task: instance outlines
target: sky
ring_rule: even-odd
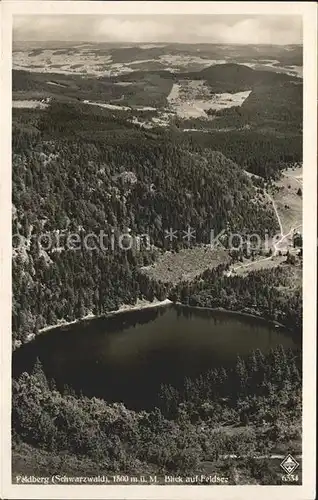
[[[264,44],[277,44],[282,45],[302,43],[302,22],[300,16],[276,16],[260,15],[256,16],[220,15],[152,15],[119,16],[69,15],[52,15],[48,16],[38,15],[15,16],[13,27],[13,40],[18,41],[79,41],[152,43],[175,42],[185,43]]]

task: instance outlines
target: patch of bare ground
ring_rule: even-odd
[[[213,268],[222,263],[230,262],[229,255],[225,250],[212,248],[208,246],[199,246],[187,249],[183,249],[178,252],[172,252],[168,251],[162,254],[153,265],[141,268],[147,275],[156,280],[167,283],[176,284],[182,281],[190,281],[207,269]]]
[[[263,269],[270,269],[279,265],[283,264],[286,260],[286,256],[280,256],[272,256],[266,259],[262,256],[255,257],[255,260],[247,259],[243,259],[243,262],[239,264],[235,264],[232,273],[238,275],[246,275],[252,271],[257,271]]]
[[[24,108],[31,109],[35,108],[44,109],[49,106],[48,105],[47,103],[44,103],[40,101],[32,100],[13,100],[12,103],[12,107],[15,108]]]

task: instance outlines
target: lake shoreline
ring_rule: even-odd
[[[167,306],[172,304],[186,308],[202,310],[207,310],[213,312],[219,312],[258,319],[271,325],[277,328],[283,328],[288,331],[293,332],[292,330],[282,323],[265,317],[261,314],[247,312],[243,310],[233,310],[220,307],[213,307],[197,306],[181,303],[183,302],[174,302],[167,298],[161,301],[155,300],[152,302],[145,300],[136,301],[138,302],[134,305],[126,304],[121,305],[118,309],[110,311],[104,314],[100,315],[89,314],[81,318],[70,321],[63,321],[54,325],[49,325],[40,329],[37,334],[29,333],[25,341],[16,341],[13,344],[13,350],[14,350],[32,341],[38,336],[50,331],[60,328],[100,319],[106,319],[122,313],[133,311],[140,311],[144,309]]]
[[[87,314],[86,316],[70,321],[62,321],[54,325],[48,325],[38,330],[37,334],[33,333],[29,333],[24,341],[17,341],[13,342],[13,350],[14,350],[34,340],[38,336],[50,331],[60,328],[91,321],[91,320],[102,319],[106,319],[112,317],[121,313],[133,311],[137,311],[145,309],[165,306],[169,305],[173,303],[170,299],[167,298],[162,301],[156,299],[152,302],[145,300],[139,300],[135,305],[129,304],[125,304],[121,305],[118,309],[107,312],[101,315]]]
[[[180,305],[186,308],[202,310],[207,310],[217,312],[223,312],[227,314],[231,314],[239,316],[249,317],[262,320],[263,321],[276,327],[283,328],[287,330],[291,330],[285,325],[275,320],[270,319],[265,317],[261,314],[245,312],[244,310],[234,310],[228,309],[221,307],[214,307],[216,308],[201,306],[196,306],[184,304],[180,302],[176,302],[175,305]]]

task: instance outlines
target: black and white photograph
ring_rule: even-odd
[[[221,486],[300,486],[304,484],[304,336],[314,340],[315,323],[304,326],[304,300],[315,296],[313,288],[304,294],[304,268],[311,273],[306,256],[306,233],[302,212],[306,199],[305,175],[316,179],[316,161],[304,162],[304,27],[301,13],[265,14],[203,12],[190,14],[174,13],[139,14],[111,13],[66,13],[53,2],[51,12],[12,15],[11,127],[11,264],[11,383],[10,394],[11,484],[20,486],[105,486],[143,486],[144,496],[148,487],[190,487],[212,487],[215,496]],[[317,215],[312,199],[312,224]]]

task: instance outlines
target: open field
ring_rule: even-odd
[[[173,111],[181,118],[209,118],[206,112],[208,110],[218,110],[225,109],[237,106],[241,106],[246,99],[250,95],[251,91],[240,92],[236,93],[212,93],[204,80],[181,80],[177,83],[174,83],[170,93],[167,99]]]
[[[274,188],[272,193],[282,225],[284,234],[288,233],[292,228],[297,228],[298,233],[302,231],[302,167],[298,167],[294,169],[290,168],[283,172],[281,179],[275,182]]]
[[[160,256],[155,264],[142,268],[145,273],[152,278],[164,282],[175,284],[181,281],[191,280],[208,268],[212,268],[229,261],[229,257],[226,251],[219,249],[213,249],[208,246],[200,246],[187,249],[183,249],[178,252],[166,252]]]

